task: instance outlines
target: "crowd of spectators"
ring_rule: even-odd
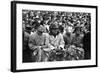
[[[59,24],[60,33],[63,35],[64,35],[64,39],[65,43],[65,48],[69,46],[69,47],[73,47],[69,45],[73,45],[74,43],[74,48],[78,47],[83,48],[84,44],[85,43],[79,41],[83,41],[82,40],[86,33],[87,35],[88,31],[90,34],[91,28],[91,15],[90,13],[80,12],[69,12],[53,11],[47,11],[31,10],[22,10],[22,20],[23,32],[27,31],[30,34],[27,34],[27,36],[24,35],[24,37],[28,37],[28,35],[30,35],[32,31],[33,33],[38,25],[38,23],[46,27],[46,33],[49,33],[49,26],[56,21],[57,24]],[[72,42],[70,37],[72,36],[67,36],[67,37],[63,34],[67,33],[66,32],[66,30],[72,33],[72,35],[74,35],[75,36],[73,41]],[[28,41],[28,40],[24,38],[24,41]],[[25,48],[27,47],[25,46],[24,46]],[[27,44],[26,42],[25,44]],[[77,36],[78,35],[80,36]],[[77,38],[79,39],[76,39]]]
[[[77,27],[80,27],[82,32],[87,33],[87,31],[90,31],[91,18],[91,14],[90,13],[80,12],[61,12],[57,11],[59,12],[55,11],[40,11],[28,10],[24,10],[22,11],[23,21],[23,27],[25,23],[25,28],[28,24],[29,25],[33,28],[35,24],[33,23],[37,22],[41,23],[43,25],[49,25],[53,23],[55,21],[60,25],[65,28],[67,28],[67,26],[71,26],[75,28],[74,29]]]

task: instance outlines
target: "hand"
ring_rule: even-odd
[[[40,47],[42,48],[42,49],[47,47],[44,45]]]
[[[41,46],[37,46],[38,49],[41,49],[43,47]]]

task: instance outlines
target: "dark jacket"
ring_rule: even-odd
[[[85,59],[90,59],[91,57],[91,33],[89,32],[86,34],[85,35],[83,39],[83,46],[85,53]]]

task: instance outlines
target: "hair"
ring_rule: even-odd
[[[32,22],[33,28],[37,29],[40,25],[41,24],[37,22],[33,22],[33,24]]]
[[[48,34],[53,35],[52,30],[53,29],[59,29],[59,25],[55,22],[53,23],[49,26],[50,33]],[[59,30],[57,34],[58,36],[59,32]]]
[[[55,28],[50,28],[49,33],[51,35],[53,35],[52,29],[53,29]],[[57,36],[60,32],[59,30],[57,33]],[[58,29],[59,29],[59,28],[58,27]]]
[[[80,27],[76,27],[73,33],[77,33],[75,32],[80,31],[81,33],[81,28]]]
[[[61,24],[59,27],[60,32],[63,33],[64,29],[64,26],[63,28]]]
[[[50,31],[49,34],[52,35],[53,35],[52,31]],[[58,30],[57,35],[60,33]]]

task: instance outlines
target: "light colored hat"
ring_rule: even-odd
[[[37,30],[37,31],[46,32],[46,30],[44,26],[40,25]]]

